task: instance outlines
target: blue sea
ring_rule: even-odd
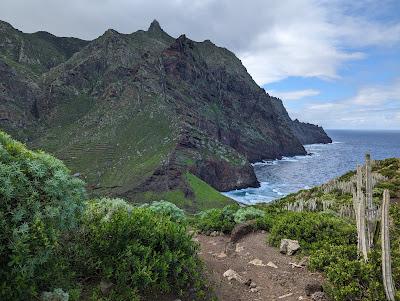
[[[270,201],[284,196],[302,189],[308,189],[324,183],[349,171],[355,169],[356,165],[363,162],[366,153],[370,153],[373,159],[381,159],[393,157],[400,157],[400,131],[367,131],[345,130],[327,130],[328,135],[332,138],[333,143],[329,144],[319,144],[305,145],[306,150],[310,155],[305,156],[285,157],[281,160],[259,162],[253,164],[256,175],[261,185],[259,188],[250,188],[231,191],[224,194],[242,203],[251,204]]]

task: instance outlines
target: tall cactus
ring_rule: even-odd
[[[374,248],[373,247],[374,240],[374,236],[376,229],[378,215],[377,217],[377,211],[373,203],[373,188],[371,160],[370,154],[366,154],[365,159],[365,194],[366,212],[367,228],[367,232],[368,238],[367,236],[368,249]]]
[[[393,282],[391,266],[390,244],[389,231],[389,216],[390,196],[388,190],[384,190],[383,196],[383,200],[381,214],[381,236],[382,258],[382,270],[383,282],[386,296],[388,301],[395,301],[395,290]]]
[[[362,191],[362,178],[363,180],[362,171],[362,167],[357,165],[357,189],[355,194],[353,197],[354,207],[356,219],[358,238],[358,251],[363,257],[366,262],[368,259],[368,250],[369,252],[366,234],[367,230],[366,229],[365,206],[365,199],[364,194]]]

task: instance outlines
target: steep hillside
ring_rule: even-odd
[[[238,58],[231,52],[208,41],[194,42],[183,35],[175,39],[163,31],[155,20],[146,32],[141,30],[131,34],[122,34],[110,29],[98,38],[90,42],[69,38],[59,38],[47,33],[24,34],[1,22],[1,33],[7,42],[0,45],[0,85],[0,127],[35,147],[44,149],[64,160],[71,169],[85,179],[94,193],[124,196],[136,201],[162,198],[173,201],[190,210],[225,205],[229,200],[216,192],[259,185],[250,162],[307,153],[301,143],[326,143],[331,141],[321,128],[291,120],[279,99],[270,96],[254,82]]]

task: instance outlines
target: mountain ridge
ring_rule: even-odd
[[[219,197],[215,189],[221,191],[259,185],[250,163],[264,159],[274,159],[286,156],[307,154],[302,143],[330,143],[330,139],[320,127],[291,120],[280,100],[271,96],[256,84],[238,58],[229,50],[216,46],[211,41],[195,42],[182,35],[175,39],[164,32],[158,21],[153,21],[147,31],[140,30],[130,34],[122,34],[110,29],[93,41],[66,40],[46,33],[25,34],[10,28],[0,31],[11,42],[0,44],[0,82],[2,86],[0,112],[0,127],[33,146],[53,153],[65,161],[72,170],[79,173],[88,183],[94,194],[99,193],[127,197],[135,201],[145,201],[159,196],[193,210],[211,206],[201,192],[206,189],[222,207],[229,200]],[[35,42],[22,61],[20,54],[33,36]],[[42,53],[35,49],[51,49]]]

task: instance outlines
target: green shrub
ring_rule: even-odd
[[[266,214],[262,217],[260,217],[256,218],[256,229],[261,230],[270,231],[276,222],[280,215],[276,214],[264,213]]]
[[[174,221],[178,222],[182,222],[186,220],[185,212],[174,204],[166,201],[160,200],[162,201],[156,201],[152,202],[149,206],[148,204],[142,205],[142,207],[146,207],[155,212],[161,214],[168,216]]]
[[[198,214],[195,222],[195,226],[201,231],[206,233],[213,231],[220,231],[226,233],[230,233],[235,225],[234,215],[236,211],[237,211],[239,207],[235,205],[225,206],[223,209],[212,209],[204,211]]]
[[[353,225],[339,218],[329,214],[324,213],[298,212],[287,212],[280,217],[275,223],[271,230],[269,241],[272,245],[277,246],[279,245],[281,239],[285,238],[298,240],[303,250],[309,250],[318,248],[325,243],[329,243],[335,245],[350,244],[354,244],[357,239],[356,229]]]
[[[101,280],[109,281],[115,284],[111,293],[113,297],[109,300],[134,300],[140,295],[145,295],[158,292],[165,293],[174,292],[182,295],[193,287],[198,297],[203,293],[202,266],[196,254],[198,249],[197,245],[193,242],[184,225],[172,221],[169,216],[161,215],[148,208],[135,207],[125,204],[118,200],[118,206],[113,205],[109,211],[105,205],[113,202],[113,200],[104,200],[94,200],[87,203],[87,207],[82,222],[82,226],[79,233],[79,242],[75,246],[75,261],[81,264],[76,272],[78,276],[92,275],[92,280],[99,284]],[[94,297],[97,291],[93,291]]]
[[[66,275],[63,270],[64,264],[57,254],[59,247],[61,234],[75,228],[82,208],[82,202],[85,196],[84,183],[80,180],[70,176],[69,170],[64,166],[62,162],[45,153],[29,151],[24,145],[13,140],[6,134],[0,131],[0,300],[32,300],[38,297],[41,291],[50,291],[55,288]]]
[[[380,249],[374,250],[369,254],[369,262],[364,262],[364,260],[358,258],[356,245],[335,245],[325,244],[318,249],[312,252],[310,259],[310,268],[325,272],[328,281],[325,288],[327,292],[333,299],[338,301],[347,300],[380,300],[385,301],[385,297],[381,277],[381,272]]]
[[[253,208],[255,207],[243,207],[245,208],[241,208],[235,212],[234,217],[234,221],[237,223],[242,223],[246,221],[258,218],[264,217],[265,213],[265,212],[259,209]]]

